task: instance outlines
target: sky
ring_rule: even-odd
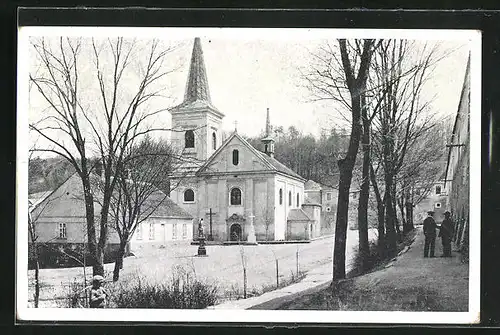
[[[264,129],[266,108],[270,108],[271,124],[287,128],[292,125],[304,133],[318,136],[322,129],[327,129],[335,125],[339,118],[334,104],[326,102],[314,102],[300,74],[300,69],[305,69],[311,63],[311,54],[327,41],[334,43],[338,35],[322,30],[318,32],[309,30],[291,30],[281,29],[248,34],[240,33],[235,29],[211,30],[205,28],[179,32],[170,28],[164,28],[153,33],[149,31],[139,33],[135,31],[115,30],[106,35],[106,30],[99,30],[99,36],[125,35],[149,38],[156,35],[164,44],[179,46],[169,57],[169,66],[177,68],[175,72],[163,78],[160,84],[164,86],[167,97],[152,102],[151,108],[168,108],[182,102],[187,78],[194,37],[200,36],[213,106],[225,114],[223,130],[233,131],[236,121],[238,132],[248,136],[256,136]],[[453,51],[438,63],[424,89],[426,95],[433,98],[432,109],[441,116],[452,115],[456,112],[463,82],[467,59],[470,48],[469,35],[454,35],[448,40],[446,34],[425,34],[409,35],[420,39],[427,38],[440,41],[440,51],[445,52]],[[30,97],[29,112],[29,122],[40,118],[44,105],[43,100],[35,93]],[[170,126],[171,116],[167,110],[158,115],[154,121],[156,125]],[[96,36],[95,31],[83,33],[67,29],[67,36]],[[27,60],[29,71],[33,71],[37,65],[31,52]],[[87,71],[88,81],[92,81],[92,71]],[[39,30],[38,35],[49,36],[44,32]],[[60,30],[56,30],[51,36],[60,34]],[[92,67],[89,57],[87,69]],[[368,32],[360,35],[370,37]],[[402,36],[389,34],[388,37]]]

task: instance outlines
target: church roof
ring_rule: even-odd
[[[209,87],[200,38],[196,37],[194,41],[188,76],[186,84],[184,99],[182,103],[173,109],[210,109],[219,112],[213,105],[211,99]]]
[[[305,211],[300,208],[295,208],[297,209],[291,209],[289,212],[288,216],[287,221],[311,221],[312,219],[307,215]]]
[[[305,179],[283,164],[277,160],[273,157],[271,157],[255,148],[242,137],[235,130],[222,144],[203,165],[198,171],[199,174],[206,169],[211,163],[214,159],[228,144],[234,137],[238,138],[248,149],[254,153],[256,157],[260,158],[270,171],[277,172],[296,178],[301,180],[305,180]]]
[[[291,169],[286,166],[273,157],[271,157],[265,153],[257,150],[264,160],[265,160],[270,164],[272,165],[274,169],[285,174],[290,175],[297,178],[303,179],[303,177],[302,177]]]

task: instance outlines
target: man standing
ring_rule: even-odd
[[[423,225],[423,229],[425,237],[424,256],[424,258],[431,257],[435,257],[434,254],[435,247],[436,231],[436,227],[437,229],[436,223],[433,217],[434,213],[433,211],[428,211],[428,216],[424,221]],[[429,253],[429,247],[430,249],[430,256]]]
[[[443,250],[443,255],[440,257],[452,257],[451,252],[451,241],[453,234],[453,224],[451,218],[450,219],[451,213],[448,211],[444,212],[445,218],[442,223],[440,229],[439,238],[440,236],[442,240]]]

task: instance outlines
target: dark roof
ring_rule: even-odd
[[[309,198],[306,197],[304,200],[303,204],[308,205],[314,205],[321,206],[321,204],[318,204],[320,203],[314,201]]]
[[[302,177],[291,169],[286,166],[277,160],[273,157],[268,156],[267,154],[258,150],[257,151],[267,162],[273,166],[273,168],[277,170],[277,171],[297,178],[304,179],[303,177]]]
[[[33,211],[37,208],[42,211],[42,216],[63,217],[85,217],[85,208],[82,184],[78,175],[74,173],[63,183],[50,194],[33,206]],[[171,217],[192,219],[191,215],[177,205],[161,191],[158,190],[151,194],[147,201],[142,205],[155,210],[151,215],[153,217]],[[94,197],[95,201],[94,206],[95,215],[99,215],[101,207],[99,201],[100,193],[97,186],[99,177],[95,175],[91,175],[91,183],[95,192]]]
[[[288,215],[287,221],[312,221],[312,220],[302,209],[298,208],[296,209],[291,209]]]
[[[158,207],[154,211],[151,215],[151,217],[177,218],[193,219],[193,217],[186,211],[179,206],[168,197],[162,192],[158,190],[149,197],[147,202],[148,202],[150,206],[155,206],[160,203]]]

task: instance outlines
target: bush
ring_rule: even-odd
[[[203,309],[217,303],[218,290],[217,286],[207,283],[202,282],[188,274],[181,275],[176,273],[170,282],[164,283],[151,282],[141,275],[137,275],[131,278],[131,282],[127,283],[121,283],[109,290],[110,294],[110,299],[109,306],[120,308],[151,308],[174,309]]]

